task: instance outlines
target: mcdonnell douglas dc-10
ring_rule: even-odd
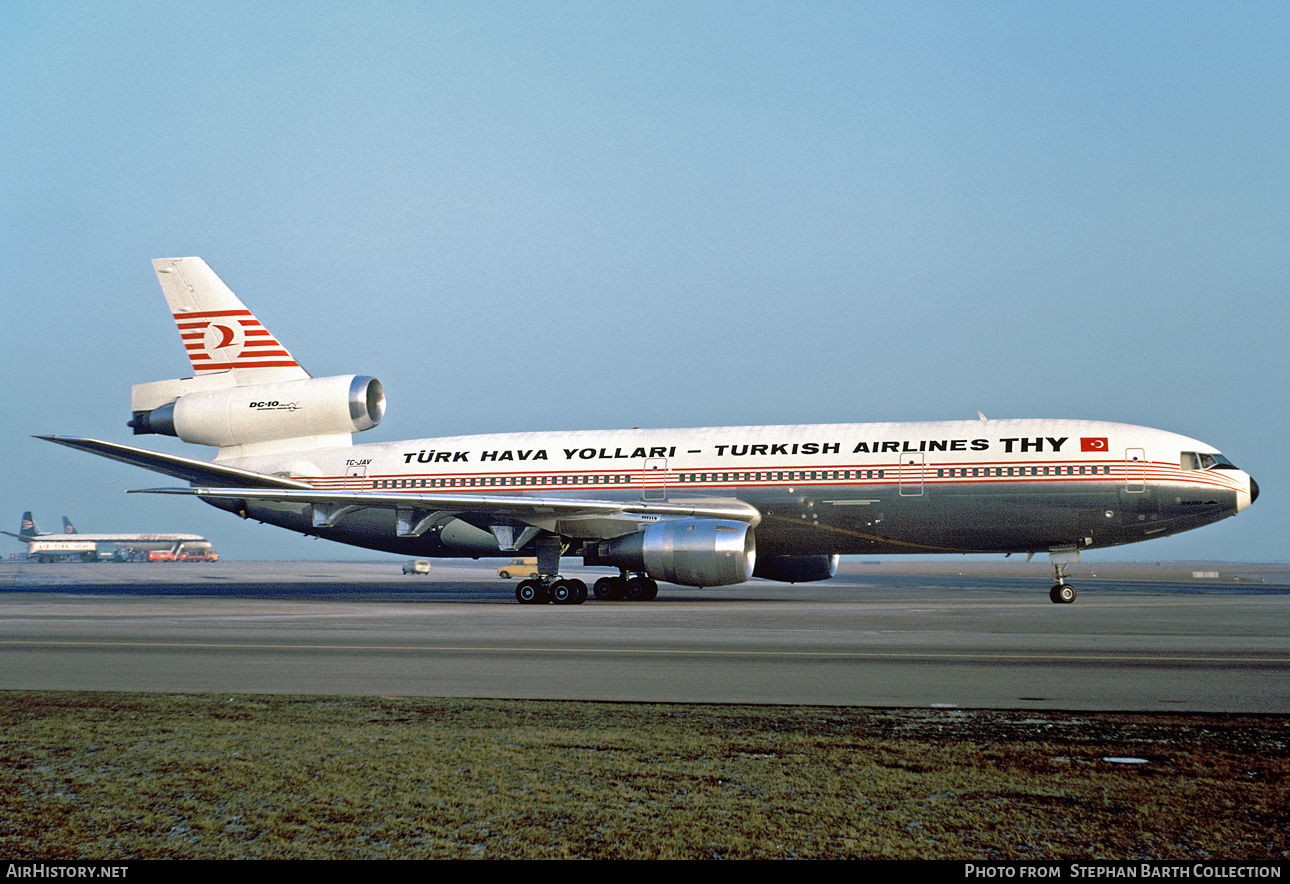
[[[1258,484],[1211,445],[1170,432],[1110,422],[1044,419],[513,433],[353,445],[352,434],[379,425],[387,406],[382,383],[369,376],[311,377],[199,257],[153,261],[195,376],[133,386],[131,426],[136,434],[164,434],[219,449],[211,462],[90,439],[55,436],[40,437],[181,479],[191,487],[147,489],[156,493],[187,494],[244,517],[351,545],[420,557],[536,556],[538,577],[520,582],[515,594],[521,603],[579,604],[589,593],[583,581],[559,576],[561,555],[620,570],[593,585],[598,599],[652,600],[660,580],[688,586],[731,585],[756,577],[793,583],[829,579],[841,554],[1049,553],[1054,569],[1053,603],[1075,600],[1064,570],[1084,550],[1137,542],[1206,525],[1240,512],[1258,497]]]

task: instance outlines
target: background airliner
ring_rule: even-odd
[[[27,544],[32,552],[49,561],[74,556],[90,560],[98,559],[95,551],[85,552],[85,544],[107,544],[115,548],[121,558],[157,551],[177,553],[181,550],[194,553],[210,550],[211,544],[200,535],[171,533],[163,534],[79,533],[68,518],[63,516],[63,532],[57,533],[40,531],[34,521],[32,511],[27,511],[22,514],[19,533],[2,532]],[[66,549],[60,549],[60,543],[68,542]],[[32,544],[40,544],[39,549]],[[71,541],[75,541],[73,550]]]
[[[516,433],[353,445],[352,434],[378,426],[387,407],[382,383],[368,376],[312,378],[199,257],[153,261],[195,376],[133,386],[131,426],[137,434],[161,433],[219,449],[212,463],[98,440],[58,436],[40,437],[185,480],[192,487],[148,489],[153,493],[188,494],[245,517],[361,547],[419,556],[536,555],[540,578],[520,582],[515,594],[522,603],[580,604],[589,594],[583,581],[558,575],[561,555],[620,569],[595,583],[596,598],[653,599],[659,579],[692,587],[736,584],[755,577],[794,582],[829,579],[841,554],[914,553],[1048,553],[1054,565],[1053,602],[1068,603],[1076,597],[1064,570],[1084,550],[1136,542],[1206,525],[1240,512],[1257,498],[1259,486],[1211,445],[1170,432],[1110,422],[1040,419]]]

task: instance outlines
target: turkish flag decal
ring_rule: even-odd
[[[1097,452],[1104,452],[1109,450],[1108,441],[1107,437],[1081,437],[1081,451],[1086,452],[1092,451]]]

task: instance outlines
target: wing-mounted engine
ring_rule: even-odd
[[[584,547],[584,560],[587,565],[602,564],[647,573],[652,577],[681,585],[702,586],[718,586],[744,582],[752,576],[756,561],[755,531],[746,523],[728,520],[704,519],[676,519],[651,524],[643,530]]]
[[[139,385],[132,388],[132,419],[129,423],[135,434],[160,434],[176,436],[186,442],[222,447],[250,445],[281,440],[344,436],[376,427],[384,416],[386,399],[382,383],[373,377],[352,375],[323,378],[310,378],[274,383],[219,387],[219,376],[197,377]]]

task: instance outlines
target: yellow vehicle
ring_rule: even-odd
[[[520,576],[535,578],[539,576],[536,557],[513,558],[510,563],[499,568],[498,573],[499,577],[507,579]]]

